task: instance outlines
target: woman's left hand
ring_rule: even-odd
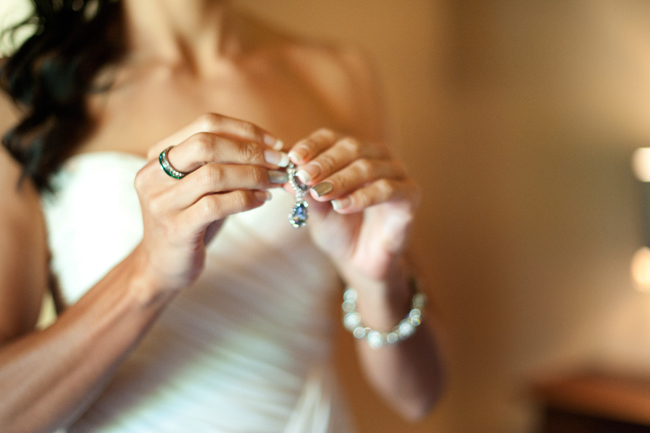
[[[383,144],[369,143],[339,134],[328,129],[320,129],[296,144],[289,153],[289,157],[297,166],[299,180],[311,187],[310,194],[313,199],[309,205],[309,220],[307,226],[316,245],[332,258],[341,271],[360,272],[371,279],[385,280],[389,271],[399,260],[406,246],[411,225],[419,199],[418,189],[414,181],[408,176],[402,163],[393,157]]]

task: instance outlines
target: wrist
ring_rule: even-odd
[[[347,286],[356,289],[356,308],[365,326],[382,331],[389,331],[404,318],[409,311],[412,294],[409,285],[408,270],[403,260],[395,263],[383,277],[378,279],[370,277],[361,273],[349,270],[342,275]]]
[[[377,349],[385,345],[391,345],[409,338],[415,333],[416,329],[422,322],[422,313],[426,303],[426,296],[419,292],[415,279],[409,278],[409,286],[411,297],[408,313],[401,318],[390,330],[386,329],[379,329],[370,325],[367,321],[362,320],[362,316],[357,309],[358,291],[351,287],[346,288],[344,293],[342,306],[343,314],[343,325],[358,339],[365,339],[372,349]]]
[[[168,283],[164,281],[156,271],[147,258],[140,244],[133,252],[130,257],[131,260],[130,285],[133,296],[141,306],[145,307],[163,302],[173,297],[179,291],[170,288]]]

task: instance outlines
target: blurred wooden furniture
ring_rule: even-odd
[[[533,387],[534,395],[544,405],[543,418],[540,433],[635,433],[650,432],[650,377],[635,377],[596,372],[587,372],[556,379],[537,382]]]

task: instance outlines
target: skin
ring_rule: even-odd
[[[147,156],[150,161],[134,179],[144,219],[144,239],[129,256],[45,330],[34,329],[47,282],[47,249],[43,219],[35,188],[28,182],[15,189],[20,170],[3,149],[0,155],[0,309],[0,424],[6,432],[47,432],[72,423],[94,401],[124,359],[175,295],[193,282],[203,270],[206,240],[216,236],[226,216],[264,205],[273,184],[268,174],[289,156],[309,178],[310,187],[327,181],[333,189],[319,198],[312,190],[308,230],[315,244],[333,261],[345,283],[359,290],[358,309],[366,325],[383,331],[392,328],[408,310],[407,268],[404,252],[418,197],[417,186],[383,143],[381,115],[371,72],[358,53],[302,44],[232,11],[225,2],[193,0],[125,0],[130,51],[124,63],[104,72],[116,79],[111,91],[88,100],[97,124],[96,132],[78,148],[78,153],[117,151]],[[364,373],[384,399],[406,418],[417,419],[425,415],[440,395],[442,376],[438,351],[430,329],[422,325],[415,336],[397,345],[372,351],[362,340],[357,346]],[[174,168],[191,174],[179,181],[166,176],[159,167],[156,155],[172,144],[169,158]],[[18,117],[7,100],[0,100],[0,127],[6,131]]]

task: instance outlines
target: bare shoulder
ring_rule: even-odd
[[[283,52],[285,57],[289,63],[306,83],[333,109],[351,132],[372,139],[379,139],[383,137],[381,104],[375,71],[366,55],[356,48],[335,46],[315,43],[297,41],[285,45]]]
[[[38,192],[30,181],[19,183],[21,168],[4,147],[0,145],[0,343],[25,333],[33,328],[38,318],[43,294],[47,287],[47,253],[45,229]],[[18,120],[18,114],[5,94],[0,95],[0,129],[3,135]]]

